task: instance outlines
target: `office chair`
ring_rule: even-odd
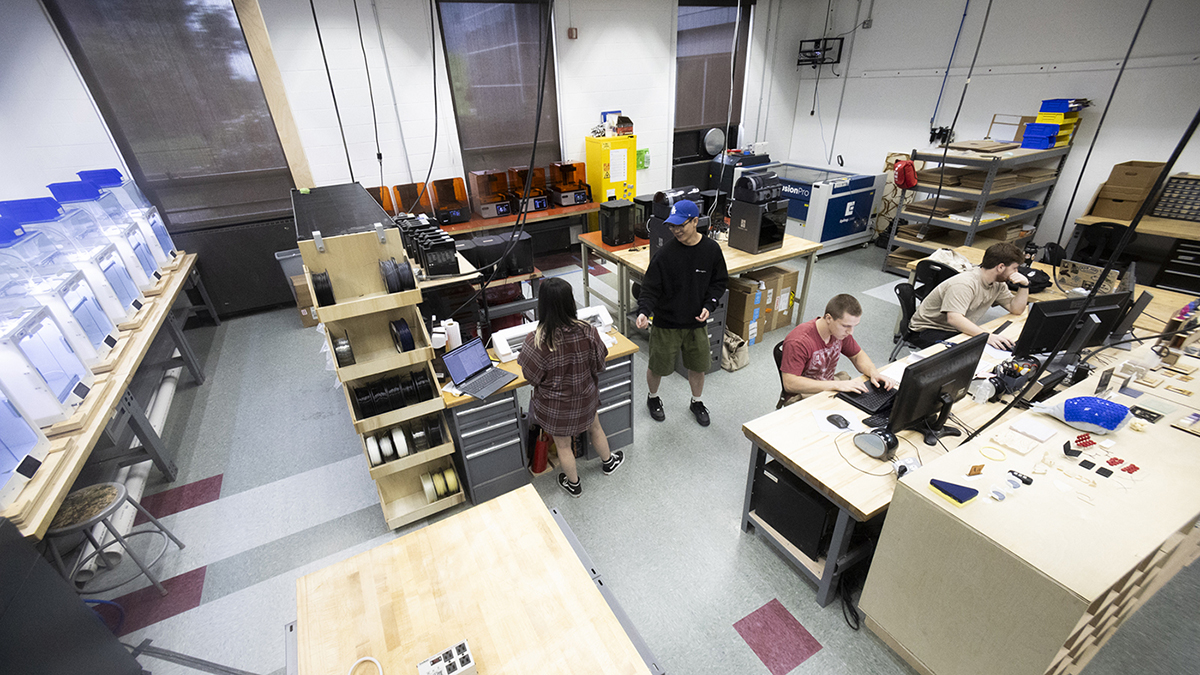
[[[924,300],[933,289],[941,283],[958,274],[958,270],[946,265],[926,259],[919,262],[916,267],[915,274],[915,296],[917,301]]]
[[[783,407],[785,402],[789,396],[783,385],[782,370],[783,346],[785,341],[781,341],[774,346],[773,354],[780,380],[781,388],[781,392],[776,407],[777,410]]]
[[[1111,257],[1124,234],[1128,226],[1110,222],[1100,222],[1082,226],[1081,237],[1073,256],[1074,260],[1095,266],[1102,266]],[[1124,268],[1131,262],[1136,262],[1138,257],[1124,254],[1119,257],[1114,266],[1118,268]],[[1130,241],[1131,245],[1137,238],[1136,231]]]
[[[889,362],[895,361],[902,347],[917,348],[907,341],[911,333],[910,322],[915,313],[917,306],[917,299],[914,286],[905,282],[897,285],[894,289],[900,304],[902,314],[898,332],[893,336],[893,340],[896,345],[889,356]]]

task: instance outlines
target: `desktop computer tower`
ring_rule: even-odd
[[[781,247],[786,229],[788,200],[784,199],[757,204],[733,200],[730,210],[729,237],[728,246],[754,255]]]
[[[751,507],[759,517],[807,556],[816,560],[827,552],[837,514],[837,507],[831,502],[777,461],[768,462],[755,473]]]
[[[626,200],[612,200],[600,203],[599,218],[601,237],[604,244],[611,246],[617,246],[632,243],[634,239],[634,227],[635,207],[633,202]]]

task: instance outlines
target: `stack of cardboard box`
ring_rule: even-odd
[[[729,307],[727,317],[727,328],[747,341],[751,345],[761,341],[766,333],[791,325],[795,306],[795,297],[799,272],[779,267],[769,267],[745,273],[741,278],[730,278],[729,283]]]
[[[1115,220],[1126,221],[1132,220],[1143,203],[1164,167],[1162,162],[1130,161],[1115,165],[1108,180],[1102,184],[1089,210],[1088,215]]]

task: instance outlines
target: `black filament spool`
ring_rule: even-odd
[[[331,282],[327,272],[312,274],[313,293],[316,298],[318,306],[327,306],[334,305],[336,302]]]
[[[407,322],[404,318],[390,322],[390,328],[393,341],[398,353],[415,350],[415,342]]]

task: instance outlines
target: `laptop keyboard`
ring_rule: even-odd
[[[484,388],[506,377],[510,373],[498,368],[493,368],[484,373],[470,380],[468,384],[474,388]]]
[[[890,390],[875,386],[872,382],[867,382],[868,392],[863,394],[859,394],[847,392],[839,392],[838,397],[851,403],[863,411],[870,413],[877,413],[890,407],[897,392],[895,388]]]

